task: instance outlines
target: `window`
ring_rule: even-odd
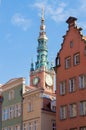
[[[9,100],[15,99],[14,98],[14,90],[10,90],[9,93]]]
[[[7,108],[5,108],[2,113],[2,120],[6,120],[9,119],[9,109]]]
[[[60,64],[60,57],[56,57],[56,66],[59,66]]]
[[[73,78],[69,80],[69,92],[74,92],[75,90],[75,78]]]
[[[60,95],[65,95],[66,93],[66,81],[64,81],[60,83]]]
[[[77,115],[77,105],[75,104],[71,104],[70,107],[70,117],[76,117]]]
[[[24,123],[23,126],[23,130],[27,130],[27,124]]]
[[[70,41],[70,48],[73,48],[74,43],[72,42],[74,41]]]
[[[80,130],[86,130],[86,126],[82,127],[80,127]]]
[[[14,116],[14,106],[10,106],[9,111],[9,119],[12,119]]]
[[[86,115],[86,101],[81,101],[80,104],[80,115]]]
[[[67,117],[67,106],[65,105],[66,106],[61,106],[60,109],[60,119],[63,120],[61,119],[66,119]]]
[[[71,67],[71,57],[69,57],[65,59],[65,68],[67,69]]]
[[[52,130],[56,130],[56,122],[53,122],[52,125]]]
[[[80,62],[80,54],[78,53],[74,55],[74,65],[78,65]]]
[[[32,110],[32,103],[30,99],[28,102],[28,112],[31,112]]]
[[[18,117],[18,105],[15,105],[15,117]]]
[[[31,130],[32,128],[32,124],[30,123],[28,123],[28,130]]]
[[[72,128],[69,130],[77,130],[77,128]]]
[[[16,125],[14,130],[21,130],[20,127],[20,125]],[[12,128],[12,130],[13,130],[13,129]]]
[[[86,75],[80,75],[79,78],[79,86],[82,90],[82,88],[86,88]]]
[[[15,107],[15,117],[17,117],[21,115],[21,105],[20,104],[16,104]]]
[[[33,124],[33,130],[37,130],[37,121],[34,121]]]

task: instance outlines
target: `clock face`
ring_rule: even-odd
[[[54,85],[53,84],[52,76],[50,75],[46,75],[46,76],[45,80],[47,85],[50,86]]]
[[[33,81],[33,85],[37,85],[39,82],[39,77],[34,77],[32,83]]]

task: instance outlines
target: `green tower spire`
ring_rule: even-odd
[[[49,65],[48,58],[48,54],[47,43],[48,39],[46,35],[45,29],[44,18],[44,9],[42,9],[42,16],[41,20],[40,31],[38,39],[38,45],[37,52],[37,56],[36,69],[38,69],[42,67],[45,67],[47,70]]]

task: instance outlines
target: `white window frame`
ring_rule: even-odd
[[[75,78],[71,78],[70,80],[69,78],[69,92],[74,92],[75,90]]]
[[[82,126],[84,127],[80,127],[80,130],[86,130],[86,126]]]
[[[23,130],[27,130],[27,124],[25,122],[23,125]]]
[[[82,74],[84,75],[80,75],[79,78],[79,88],[81,89],[86,88],[86,74]]]
[[[28,130],[32,130],[32,123],[30,121],[28,124]]]
[[[60,119],[62,120],[67,118],[67,106],[65,105],[63,106],[61,106],[60,109]]]
[[[82,116],[86,115],[86,101],[81,101],[80,104],[80,115]]]
[[[6,120],[9,119],[9,109],[8,108],[4,108],[2,112],[2,120]]]
[[[74,65],[76,65],[80,64],[80,53],[76,53],[78,54],[74,54]]]
[[[70,104],[70,118],[78,116],[77,115],[77,104],[73,103],[74,104]]]
[[[65,95],[66,93],[66,81],[62,81],[60,84],[60,95]]]
[[[71,67],[71,57],[67,57],[66,59],[65,57],[65,68],[67,69]]]
[[[33,130],[37,130],[37,124],[38,126],[37,122],[38,123],[36,119],[33,123]]]
[[[16,104],[15,107],[15,117],[17,117],[21,116],[21,104]]]
[[[20,125],[16,125],[14,128],[14,130],[21,130],[20,127]]]

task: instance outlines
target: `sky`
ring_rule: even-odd
[[[77,19],[77,26],[83,28],[82,34],[86,36],[86,0],[0,0],[0,84],[4,84],[5,83],[11,79],[15,78],[24,77],[26,80],[26,84],[29,84],[29,76],[31,61],[33,60],[34,64],[36,62],[37,56],[37,51],[38,41],[37,41],[39,34],[40,30],[42,7],[44,7],[44,14],[46,29],[46,34],[48,38],[47,47],[48,45],[48,58],[50,62],[54,62],[55,64],[55,59],[57,54],[61,47],[61,45],[63,41],[63,37],[68,29],[68,24],[67,26],[66,20],[71,16],[76,17]]]

